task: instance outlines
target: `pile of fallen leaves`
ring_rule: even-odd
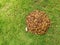
[[[50,25],[50,19],[48,17],[43,11],[36,10],[32,12],[27,16],[26,21],[28,33],[29,32],[36,34],[45,34]]]

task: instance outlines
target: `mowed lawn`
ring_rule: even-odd
[[[60,0],[0,0],[0,45],[60,45]],[[26,17],[31,11],[35,11],[33,10],[40,10],[46,12],[47,16],[49,16],[50,20],[51,20],[51,24],[49,29],[48,30],[46,34],[42,35],[35,35],[25,31],[26,25]]]

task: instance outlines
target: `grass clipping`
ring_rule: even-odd
[[[45,34],[50,25],[50,19],[48,17],[43,11],[36,10],[32,12],[26,17],[27,30],[29,32],[36,34]]]

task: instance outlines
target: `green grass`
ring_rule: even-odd
[[[0,0],[0,45],[60,45],[60,0]],[[26,21],[26,17],[31,11],[35,11],[33,10],[40,10],[46,12],[46,13],[49,17],[51,21],[51,25],[46,34],[44,35],[35,35],[25,31],[26,24],[25,19]]]

